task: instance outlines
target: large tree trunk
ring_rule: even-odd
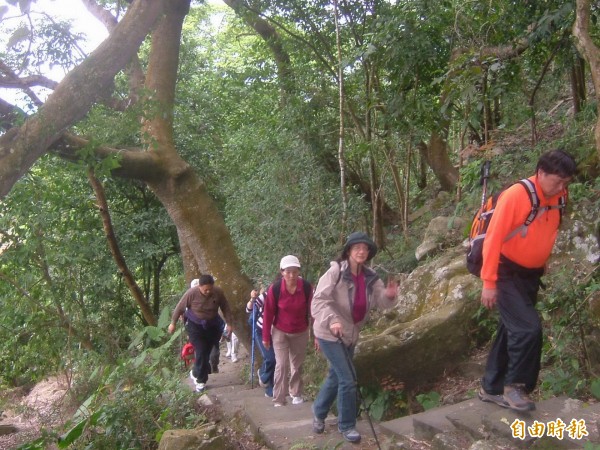
[[[193,255],[192,264],[184,267],[188,283],[197,273],[197,268],[201,273],[213,275],[228,297],[236,319],[233,325],[242,339],[249,341],[247,333],[240,333],[245,324],[245,301],[253,287],[250,280],[242,274],[241,266],[223,217],[207,191],[205,185],[189,165],[178,156],[173,138],[173,112],[182,24],[189,10],[190,0],[172,0],[166,8],[166,14],[152,34],[152,44],[146,79],[146,89],[159,105],[158,113],[143,124],[142,135],[147,136],[147,149],[143,154],[150,159],[153,169],[144,180],[165,207],[177,228],[181,246]]]
[[[579,51],[590,66],[590,70],[595,90],[595,93],[598,104],[600,104],[600,50],[594,43],[589,33],[590,19],[590,0],[577,0],[576,5],[576,19],[573,26],[573,34],[575,38],[575,43]],[[596,145],[597,158],[600,160],[600,114],[598,114],[594,133]]]
[[[439,131],[433,131],[431,135],[429,144],[425,148],[426,161],[440,183],[442,191],[451,191],[455,188],[458,181],[458,169],[452,163],[449,157],[447,142],[444,136]],[[447,128],[441,132],[445,133]]]

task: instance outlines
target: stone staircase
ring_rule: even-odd
[[[207,394],[198,396],[198,401],[208,406],[214,406],[222,412],[224,420],[237,420],[245,424],[255,436],[260,436],[266,448],[281,450],[376,450],[378,442],[381,449],[432,450],[488,450],[530,448],[535,449],[573,449],[600,450],[600,403],[587,404],[564,396],[538,402],[536,410],[529,413],[518,413],[475,398],[389,421],[373,423],[376,439],[365,414],[358,419],[357,429],[363,437],[359,445],[345,442],[338,431],[336,418],[332,414],[327,418],[325,433],[318,435],[312,432],[312,402],[307,401],[302,404],[274,408],[270,398],[264,397],[264,390],[255,385],[252,389],[245,379],[243,368],[249,363],[248,355],[242,349],[239,363],[224,362],[220,373],[209,376]],[[189,449],[185,436],[180,438],[172,432],[172,442],[167,443],[166,433],[159,449]],[[186,375],[186,382],[191,386],[191,382]],[[178,440],[182,446],[175,445]]]
[[[500,407],[494,404],[481,402],[476,398],[459,403],[430,410],[379,424],[384,434],[397,441],[401,448],[409,448],[416,442],[428,442],[434,449],[500,449],[527,448],[568,449],[589,448],[600,449],[600,403],[588,404],[565,397],[557,397],[547,400],[538,402],[536,410],[528,413],[521,413]]]

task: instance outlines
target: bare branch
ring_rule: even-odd
[[[11,80],[15,85],[14,87],[18,87],[24,91],[32,100],[36,106],[41,106],[43,103],[37,96],[30,88],[30,85],[25,84],[21,84],[21,80],[15,72],[2,60],[0,60],[0,70],[5,76],[0,78],[0,87],[12,87],[10,86],[2,86],[2,81],[6,81]],[[51,88],[52,89],[56,88],[57,83]]]

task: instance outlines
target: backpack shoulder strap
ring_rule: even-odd
[[[530,225],[537,216],[540,202],[539,197],[536,190],[535,185],[531,180],[526,178],[518,181],[525,189],[528,195],[531,205],[531,210],[524,223],[525,227],[526,226]]]
[[[534,221],[538,214],[540,201],[534,184],[531,180],[527,179],[522,179],[516,182],[524,187],[528,195],[530,201],[531,207],[530,211],[523,224],[519,226],[506,236],[505,242],[511,239],[520,232],[524,238],[527,232],[527,227]]]
[[[558,200],[558,204],[541,208],[539,207],[540,203],[534,183],[527,179],[523,179],[518,182],[525,187],[530,199],[532,206],[531,211],[524,224],[527,227],[538,216],[540,216],[548,210],[557,209],[559,210],[559,226],[562,221],[563,216],[566,206],[568,191],[565,195],[561,195]]]
[[[338,284],[341,278],[342,274],[342,271],[341,264],[338,260],[337,265],[338,263],[338,268],[339,270],[337,279],[335,284],[334,287]]]
[[[311,285],[307,280],[303,278],[302,280],[304,293],[305,299],[307,303],[308,303],[310,296],[312,286]]]
[[[273,299],[274,303],[274,307],[273,324],[275,324],[277,319],[278,313],[278,302],[280,297],[281,289],[282,278],[277,279],[272,285]]]
[[[559,209],[559,215],[560,213],[559,220],[559,227],[562,222],[563,216],[566,208],[568,196],[568,188],[565,188],[565,195],[560,196],[558,200],[558,204],[557,208]]]
[[[276,306],[279,299],[281,290],[281,286],[282,280],[281,278],[279,279],[273,283],[273,289],[274,299]]]

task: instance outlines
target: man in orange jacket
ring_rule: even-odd
[[[576,164],[572,156],[561,150],[553,150],[542,155],[538,161],[535,174],[528,179],[533,181],[540,205],[536,217],[526,228],[522,226],[531,211],[533,205],[523,184],[515,183],[500,195],[484,241],[481,277],[483,281],[481,301],[486,308],[497,306],[500,316],[497,334],[489,354],[479,396],[482,401],[490,402],[519,411],[529,411],[535,409],[535,404],[527,395],[535,389],[540,369],[542,342],[542,324],[535,307],[542,276],[556,239],[561,219],[560,198],[566,198],[568,186],[576,172]],[[513,232],[522,227],[518,233]]]

